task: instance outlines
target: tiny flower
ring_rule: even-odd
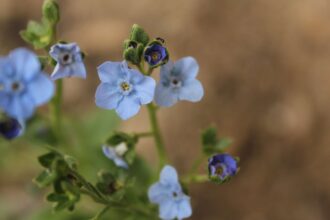
[[[51,76],[52,79],[55,80],[66,77],[79,77],[85,79],[86,77],[86,70],[85,66],[83,62],[83,59],[81,51],[79,47],[76,43],[72,43],[66,44],[59,43],[57,44],[52,46],[50,51],[50,55],[57,63],[53,72]]]
[[[169,57],[167,50],[163,45],[158,42],[154,42],[145,49],[144,56],[145,61],[151,66],[155,66],[163,64],[167,62]]]
[[[33,52],[23,48],[19,48],[11,52],[8,57],[0,57],[0,108],[10,117],[20,120],[24,120],[32,116],[36,107],[47,103],[53,95],[54,91],[54,85],[47,75],[42,72],[38,58]]]
[[[147,104],[153,101],[155,86],[155,81],[152,77],[145,76],[137,70],[128,68],[127,63],[125,62],[109,62],[104,63],[98,67],[98,72],[101,83],[98,87],[95,95],[96,99],[96,105],[102,108],[107,109],[115,109],[118,115],[124,120],[125,120],[137,114],[140,109],[141,105]]]
[[[126,161],[125,161],[123,157],[124,155],[128,150],[126,143],[123,142],[114,147],[110,146],[103,146],[102,148],[104,153],[106,157],[113,161],[116,165],[116,166],[128,169],[128,165]]]
[[[161,67],[160,74],[160,82],[157,84],[155,94],[155,101],[159,106],[163,106],[168,107],[173,105],[180,100],[184,100],[194,102],[200,101],[204,94],[203,86],[196,78],[199,68],[197,61],[191,57],[185,57],[174,63],[170,61],[168,63]]]
[[[192,214],[192,210],[190,202],[190,197],[184,194],[182,190],[181,186],[179,182],[177,173],[174,167],[167,165],[162,169],[160,176],[160,180],[149,188],[148,195],[149,199],[151,202],[159,205],[159,218],[169,220],[175,219],[179,219],[179,220],[190,217]]]
[[[230,155],[228,154],[218,154],[208,159],[210,160],[209,161],[209,165],[208,166],[210,179],[213,180],[222,182],[222,181],[226,180],[235,175],[238,171],[238,169],[237,160]]]
[[[5,138],[9,140],[13,139],[17,137],[21,134],[23,128],[22,127],[18,120],[17,120],[13,118],[6,118],[5,120],[1,121],[0,122],[0,134]]]

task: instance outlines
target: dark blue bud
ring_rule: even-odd
[[[154,43],[150,45],[145,49],[144,56],[145,61],[151,66],[155,66],[157,65],[166,63],[168,60],[169,55],[168,54],[167,49],[161,44],[157,42],[154,42]]]
[[[239,167],[238,169],[237,161],[235,158],[228,154],[218,154],[209,158],[209,165],[208,163],[209,175],[210,179],[213,180],[221,182],[224,181],[233,176],[237,174]]]
[[[0,134],[5,138],[9,140],[16,138],[20,133],[22,129],[22,127],[18,120],[12,118],[8,118],[0,122]]]

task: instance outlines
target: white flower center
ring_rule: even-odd
[[[127,147],[126,143],[123,142],[121,143],[116,146],[115,147],[114,149],[117,155],[122,156],[128,151],[128,147]]]
[[[170,80],[171,87],[176,88],[178,88],[182,86],[182,81],[176,77],[172,77]]]

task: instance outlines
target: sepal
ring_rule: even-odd
[[[219,138],[217,134],[217,129],[214,127],[209,127],[202,132],[201,137],[202,144],[203,148],[203,152],[207,155],[210,155],[218,153],[223,153],[232,143],[232,139],[224,137],[225,138]]]

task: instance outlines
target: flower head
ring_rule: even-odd
[[[109,62],[104,63],[98,67],[98,72],[101,83],[98,87],[95,95],[96,99],[96,105],[102,108],[109,109],[115,109],[118,115],[124,120],[125,120],[137,114],[140,108],[140,106],[152,102],[154,96],[155,84],[156,84],[154,79],[150,77],[144,75],[138,71],[134,69],[130,69],[125,61],[123,62]]]
[[[127,145],[123,142],[114,147],[110,146],[103,146],[102,148],[104,153],[106,157],[113,161],[116,165],[116,166],[128,169],[128,165],[126,161],[125,161],[123,157],[124,155],[128,150]]]
[[[6,118],[5,120],[1,121],[0,122],[0,134],[5,138],[9,140],[13,139],[20,135],[22,131],[22,126],[19,122],[19,121],[13,118]]]
[[[75,77],[86,78],[86,71],[81,51],[79,47],[76,43],[71,43],[65,44],[59,43],[57,44],[52,46],[50,52],[49,52],[51,56],[57,63],[57,64],[51,76],[52,79],[55,80],[66,77]]]
[[[238,167],[236,159],[231,156],[232,155],[226,154],[217,154],[210,158],[209,159],[209,166],[208,164],[209,174],[211,180],[219,181],[221,182],[226,180],[233,176],[237,173],[239,168]]]
[[[23,48],[18,48],[11,52],[8,57],[0,57],[0,106],[7,115],[18,120],[24,120],[32,116],[36,107],[47,103],[53,95],[54,91],[54,85],[47,75],[43,73],[37,56],[32,52]]]
[[[161,67],[160,74],[160,81],[156,87],[155,96],[155,100],[158,105],[168,107],[173,105],[180,100],[184,100],[194,102],[200,101],[204,94],[204,91],[202,85],[196,78],[199,68],[197,61],[191,57],[185,57],[174,63],[170,61],[168,63]]]
[[[163,64],[167,62],[169,57],[167,50],[162,44],[156,41],[157,42],[155,42],[151,44],[145,49],[144,56],[145,61],[151,66],[155,66]]]
[[[181,186],[179,182],[177,173],[174,167],[167,165],[162,169],[160,176],[160,180],[149,188],[148,195],[149,199],[151,202],[159,205],[159,218],[169,220],[175,219],[179,219],[180,220],[191,216],[192,212],[190,201],[190,197],[184,194],[182,190]]]

